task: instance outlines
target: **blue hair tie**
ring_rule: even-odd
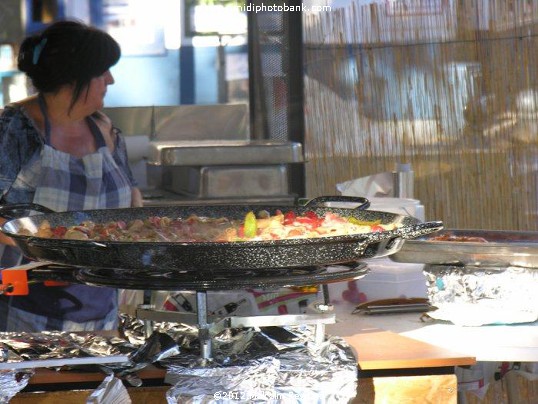
[[[34,49],[33,53],[33,57],[32,61],[35,66],[38,62],[42,51],[47,42],[47,38],[43,38],[40,42],[40,43],[35,46]]]

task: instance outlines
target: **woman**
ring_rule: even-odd
[[[0,204],[37,203],[58,212],[92,209],[120,208],[141,206],[142,199],[128,166],[125,143],[118,130],[113,127],[110,119],[101,112],[107,88],[114,80],[109,70],[120,58],[120,47],[108,34],[75,21],[60,21],[51,25],[40,34],[26,38],[21,45],[18,60],[18,68],[30,78],[38,94],[5,107],[0,119]],[[28,296],[0,296],[0,331],[82,330],[114,329],[117,319],[117,290],[75,284],[64,287],[48,287],[39,284],[31,286]],[[21,256],[9,238],[3,236],[4,250],[0,264],[2,268],[19,265]]]

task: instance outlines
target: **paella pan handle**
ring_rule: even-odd
[[[19,203],[17,204],[9,204],[0,206],[0,217],[7,219],[17,219],[28,215],[27,212],[32,210],[43,213],[53,213],[56,212],[44,206],[38,204],[30,203]]]
[[[394,230],[375,232],[368,233],[368,238],[369,242],[379,242],[385,240],[408,239],[412,239],[433,233],[442,229],[443,227],[443,223],[439,221],[433,221],[431,222],[427,222],[415,224],[411,224],[403,226]]]
[[[402,238],[405,239],[413,239],[433,233],[443,229],[443,222],[439,221],[431,221],[422,223],[404,226],[394,231]]]
[[[316,197],[312,199],[308,200],[304,203],[304,207],[326,207],[328,203],[339,202],[343,202],[352,206],[348,209],[355,210],[362,210],[367,209],[370,205],[370,201],[366,198],[362,197],[346,196],[341,196],[338,195],[334,196],[324,196]]]
[[[381,257],[393,254],[399,251],[402,247],[405,240],[415,238],[435,232],[443,228],[442,222],[437,221],[408,225],[404,226],[395,230],[378,232],[373,232],[368,234],[368,243],[362,255],[365,258]]]

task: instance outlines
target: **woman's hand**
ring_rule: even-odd
[[[143,205],[143,200],[141,192],[138,188],[132,188],[131,207],[142,207]]]
[[[0,232],[0,244],[4,244],[12,246],[16,246],[16,244],[13,239]],[[0,226],[2,226],[7,220],[4,218],[0,218]]]

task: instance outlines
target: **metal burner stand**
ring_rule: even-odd
[[[365,263],[354,263],[346,265],[342,265],[315,267],[242,271],[145,271],[129,271],[118,269],[81,268],[77,273],[77,279],[85,284],[133,289],[186,291],[194,291],[196,295],[196,313],[182,313],[155,309],[153,305],[140,305],[136,312],[137,318],[145,322],[146,338],[152,334],[154,322],[174,322],[197,326],[201,350],[200,354],[202,359],[212,359],[212,337],[228,328],[239,328],[296,325],[315,325],[314,343],[319,344],[325,340],[325,325],[335,323],[336,319],[330,303],[327,284],[357,279],[365,275],[369,271]],[[320,313],[250,316],[223,316],[208,315],[207,291],[239,290],[253,288],[298,287],[322,284],[324,301],[317,304],[315,308]]]
[[[335,315],[331,313],[332,307],[326,304],[318,304],[318,311],[325,307],[327,312],[316,314],[297,314],[254,316],[227,316],[223,317],[209,316],[207,310],[207,291],[196,291],[196,313],[181,313],[161,310],[157,310],[151,305],[140,305],[136,312],[136,317],[146,322],[146,338],[150,335],[153,329],[153,322],[177,322],[197,326],[200,345],[200,356],[204,359],[212,359],[212,337],[228,328],[240,328],[297,325],[315,325],[315,344],[321,344],[325,338],[325,324],[336,323]]]

